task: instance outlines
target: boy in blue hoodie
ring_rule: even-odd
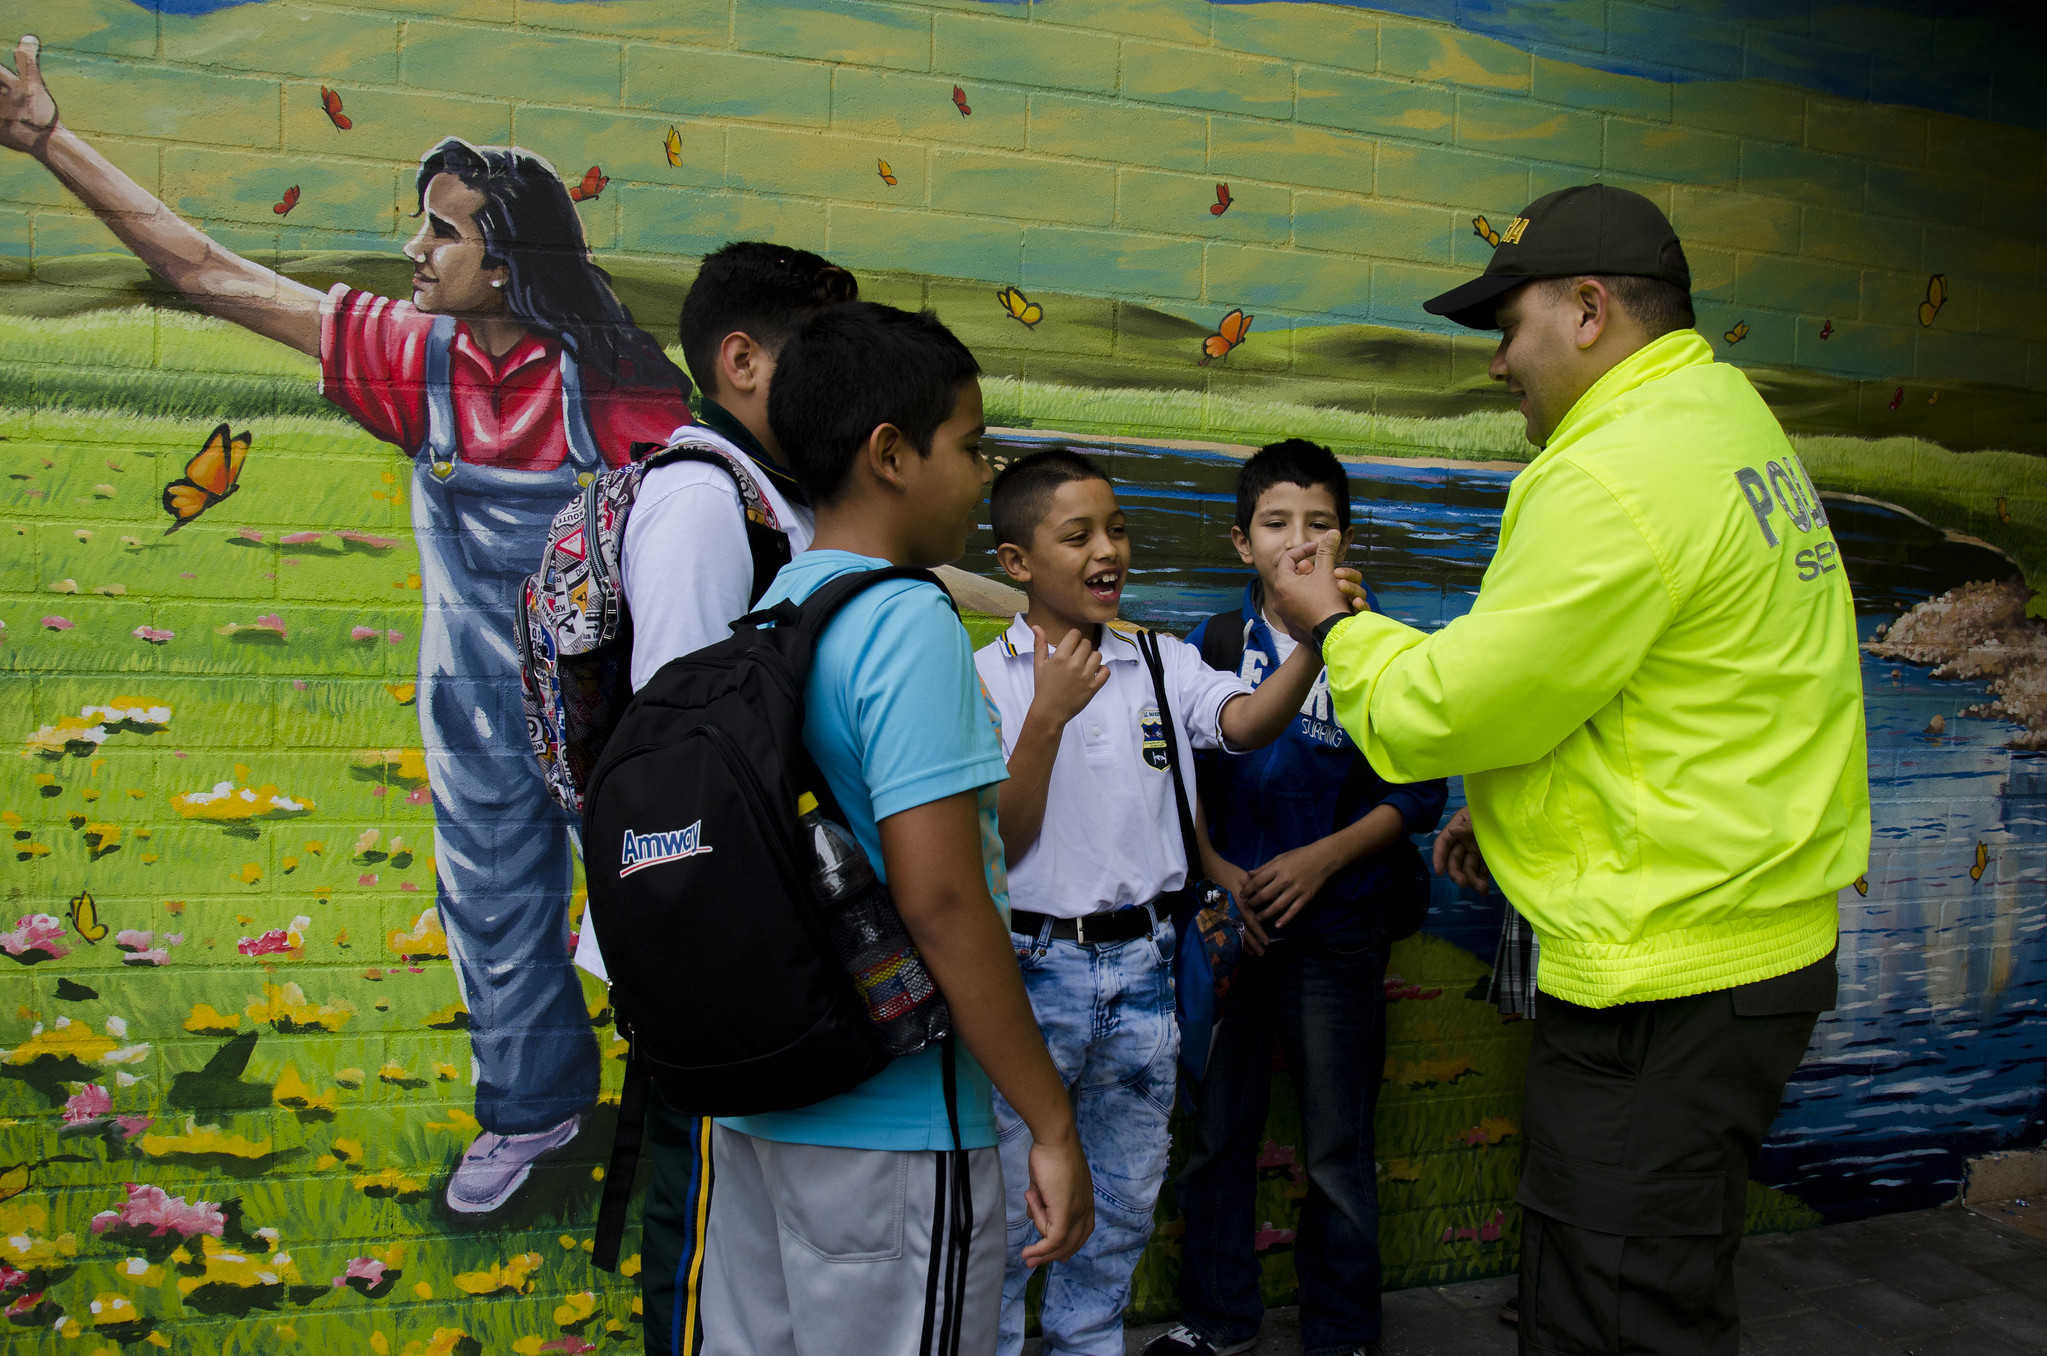
[[[1407,837],[1435,829],[1448,795],[1444,781],[1395,786],[1380,779],[1334,719],[1326,672],[1319,676],[1292,727],[1270,746],[1245,754],[1215,753],[1203,789],[1214,849],[1207,867],[1272,938],[1263,956],[1246,955],[1221,1008],[1205,1073],[1191,1091],[1195,1108],[1178,1195],[1186,1216],[1181,1292],[1184,1322],[1146,1347],[1146,1356],[1227,1356],[1255,1346],[1263,1311],[1254,1246],[1255,1161],[1267,1115],[1272,1041],[1278,1036],[1300,1102],[1309,1190],[1295,1244],[1304,1352],[1311,1356],[1374,1352],[1382,1330],[1373,1118],[1385,1055],[1384,975],[1389,941],[1413,927],[1428,877]],[[1222,661],[1255,687],[1276,671],[1296,647],[1283,627],[1268,620],[1261,603],[1287,550],[1337,529],[1351,542],[1349,485],[1344,468],[1326,447],[1294,438],[1262,448],[1240,471],[1232,539],[1242,560],[1258,571],[1239,608],[1216,614],[1188,638],[1211,664]]]

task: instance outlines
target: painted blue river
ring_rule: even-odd
[[[2047,758],[2006,749],[2015,726],[1957,716],[1985,696],[1979,684],[1933,681],[1925,670],[1864,659],[1875,838],[1866,897],[1843,891],[1839,1007],[1822,1019],[1756,1172],[1836,1220],[1933,1204],[1954,1195],[1966,1157],[1992,1149],[2040,1143],[2047,1130]],[[1352,554],[1391,615],[1428,629],[1467,611],[1491,552],[1513,471],[1371,463],[1351,467],[1357,543]],[[1238,601],[1247,575],[1228,543],[1236,462],[1226,454],[1119,443],[1085,448],[1109,468],[1131,521],[1135,552],[1124,615],[1184,634],[1201,619]],[[1956,542],[1904,512],[1828,496],[1828,510],[1854,586],[1864,637],[1908,607],[1962,582],[2012,575],[2010,564],[1986,548]],[[1488,959],[1497,936],[1501,906],[1439,882],[1428,929]],[[1007,433],[997,452],[1019,453],[1055,440]],[[992,542],[983,530],[963,563],[988,562]],[[1936,714],[1946,723],[1941,735],[1925,733]]]

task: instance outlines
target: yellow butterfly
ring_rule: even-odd
[[[2012,520],[2006,498],[2001,496],[1996,500],[1996,513],[2000,523],[2008,523]]]
[[[96,903],[88,892],[82,891],[79,895],[70,900],[68,914],[70,922],[81,937],[88,943],[95,944],[107,936],[109,927],[98,919]]]
[[[1039,304],[1029,301],[1016,287],[1010,286],[997,291],[996,296],[1007,315],[1032,329],[1043,317],[1043,309]]]
[[[1976,846],[1975,859],[1969,871],[1972,880],[1980,882],[1987,867],[1987,846],[1980,841]]]
[[[879,177],[890,187],[896,186],[898,181],[887,161],[883,159],[877,159]]]
[[[1476,235],[1485,240],[1492,246],[1497,247],[1501,242],[1501,237],[1499,232],[1491,227],[1482,214],[1472,219],[1472,224]]]
[[[1725,333],[1724,337],[1727,343],[1731,345],[1741,342],[1749,334],[1749,328],[1745,320],[1740,321],[1731,329]]]
[[[1919,310],[1920,323],[1925,327],[1931,327],[1947,298],[1947,280],[1944,274],[1936,274],[1931,276],[1928,284],[1926,301],[1921,303]]]
[[[0,1171],[0,1202],[22,1193],[30,1184],[32,1164],[19,1162]]]
[[[664,148],[667,160],[671,167],[681,168],[682,164],[682,143],[678,128],[671,125],[664,140]]]
[[[1852,883],[1859,896],[1865,896],[1868,894],[1869,886],[1866,873],[1860,876]]]

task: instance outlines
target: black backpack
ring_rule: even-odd
[[[617,1144],[602,1203],[595,1261],[615,1262],[650,1079],[671,1106],[688,1115],[741,1116],[806,1106],[850,1089],[879,1071],[889,1060],[884,1041],[832,949],[809,881],[807,847],[798,830],[798,797],[810,791],[832,817],[845,822],[802,744],[804,690],[818,639],[838,609],[868,587],[902,578],[944,586],[926,570],[898,567],[840,575],[799,605],[786,600],[736,620],[731,638],[669,662],[630,700],[586,785],[582,834],[589,916],[595,921],[619,1031],[629,1045]]]
[[[1429,911],[1432,888],[1431,870],[1410,836],[1403,834],[1379,854],[1391,868],[1387,883],[1377,892],[1375,913],[1389,942],[1401,940],[1420,930]],[[1202,633],[1201,658],[1210,668],[1234,674],[1241,672],[1246,627],[1240,608],[1217,613],[1208,620]],[[1206,810],[1212,834],[1221,834],[1227,787],[1219,755],[1202,756],[1196,785]],[[1353,758],[1338,796],[1338,822],[1331,825],[1332,832],[1352,822],[1370,769],[1360,751]]]

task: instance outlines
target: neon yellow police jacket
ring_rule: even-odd
[[[1496,551],[1471,611],[1432,635],[1370,613],[1340,622],[1323,647],[1337,714],[1378,773],[1398,783],[1461,773],[1487,867],[1540,938],[1539,989],[1591,1008],[1712,991],[1783,974],[1825,956],[1836,942],[1836,893],[1866,870],[1871,833],[1859,654],[1850,589],[1823,508],[1778,423],[1745,377],[1689,329],[1658,338],[1611,370],[1576,403],[1509,492]]]

